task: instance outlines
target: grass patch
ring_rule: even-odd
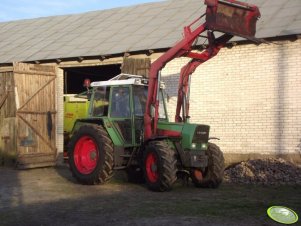
[[[222,219],[227,219],[231,218],[242,219],[246,216],[253,217],[255,218],[265,216],[267,208],[273,205],[283,205],[291,208],[300,213],[301,209],[301,186],[287,186],[275,187],[231,185],[223,185],[222,187],[216,190],[190,189],[190,195],[186,195],[187,192],[181,192],[179,199],[165,199],[165,194],[162,193],[162,198],[157,200],[145,201],[138,205],[131,213],[132,216],[137,217],[157,217],[159,212],[161,216],[171,216],[212,217],[218,217]]]

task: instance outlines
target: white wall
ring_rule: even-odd
[[[56,90],[56,107],[57,111],[56,118],[56,129],[57,133],[56,138],[56,144],[59,156],[58,163],[60,163],[63,161],[62,154],[63,156],[64,138],[64,106],[63,102],[64,86],[64,73],[63,69],[57,68]]]
[[[284,154],[292,153],[301,154],[301,39],[293,42],[289,41],[280,41],[274,44],[248,45],[239,45],[229,49],[225,48],[214,58],[200,66],[192,76],[191,99],[191,121],[211,125],[211,136],[218,137],[222,140],[217,142],[222,148],[225,153],[241,153]],[[168,86],[167,91],[172,97],[169,103],[170,119],[174,119],[174,114],[179,72],[181,68],[188,60],[184,57],[168,63],[162,72],[164,80]]]

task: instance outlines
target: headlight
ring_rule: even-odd
[[[194,143],[192,143],[191,146],[192,149],[195,149],[196,148],[196,144]]]
[[[203,143],[202,145],[201,143],[201,149],[203,150],[207,150],[207,144]]]

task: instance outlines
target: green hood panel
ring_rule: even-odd
[[[188,149],[193,149],[198,150],[202,149],[207,149],[207,147],[209,132],[210,127],[206,125],[193,124],[185,123],[176,123],[160,121],[158,123],[158,129],[163,130],[168,130],[178,132],[182,133],[181,134],[181,145],[183,149],[183,150]]]
[[[182,147],[184,150],[187,149],[202,150],[206,150],[207,148],[208,139],[209,135],[209,131],[210,127],[207,125],[193,124],[189,124],[185,123],[183,127],[182,134]]]
[[[175,123],[164,121],[159,121],[158,124],[158,129],[163,130],[168,130],[180,132],[182,131],[183,127],[184,124],[180,123]]]

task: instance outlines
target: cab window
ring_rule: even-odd
[[[134,91],[134,112],[135,116],[143,116],[145,111],[145,107],[147,99],[148,91],[148,87],[144,86],[134,86],[133,93]],[[166,114],[164,106],[163,92],[160,88],[159,99],[159,118],[162,119],[166,119]]]
[[[129,118],[130,116],[130,92],[129,87],[114,87],[112,91],[111,113],[111,117],[122,118]]]
[[[92,109],[92,116],[98,117],[103,116],[107,116],[108,114],[109,99],[110,91],[110,87],[96,87],[94,90],[93,104]]]

